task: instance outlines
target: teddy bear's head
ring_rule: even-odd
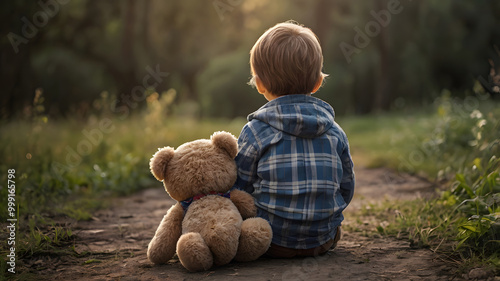
[[[228,192],[236,181],[237,173],[236,165],[234,159],[237,153],[237,142],[235,138],[232,134],[225,132],[217,132],[212,135],[210,140],[205,139],[197,140],[183,144],[174,150],[172,147],[165,147],[156,152],[150,161],[150,169],[155,178],[163,182],[166,190],[171,197],[179,202],[199,194],[207,194],[211,192]]]

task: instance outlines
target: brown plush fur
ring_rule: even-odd
[[[237,208],[243,219],[249,218],[251,217],[255,217],[257,213],[256,207],[254,203],[253,197],[249,196],[246,192],[239,190],[236,189],[231,191],[230,199]]]
[[[171,207],[161,222],[160,226],[169,226],[168,228],[162,227],[158,227],[154,237],[149,245],[147,254],[150,261],[156,264],[166,263],[176,253],[176,243],[182,233],[181,227],[184,216],[184,211],[179,202]]]
[[[240,261],[251,261],[256,259],[262,254],[254,249],[265,249],[269,248],[268,236],[270,233],[272,237],[272,230],[270,224],[266,221],[260,218],[250,218],[243,221],[241,229],[238,251],[236,257],[235,255],[235,260]]]
[[[227,264],[233,259],[241,261],[250,261],[256,259],[267,251],[271,242],[272,232],[268,222],[260,218],[242,219],[256,216],[256,210],[253,199],[248,193],[238,190],[232,190],[230,199],[216,195],[208,195],[191,203],[185,214],[180,203],[174,204],[163,219],[148,247],[148,257],[153,263],[158,264],[166,263],[176,252],[182,265],[190,271],[198,271],[207,270],[213,266]],[[211,140],[197,140],[183,144],[175,150],[170,147],[161,148],[153,157],[150,162],[151,171],[156,178],[163,181],[166,190],[171,197],[178,201],[186,200],[198,194],[208,194],[215,191],[223,193],[230,190],[236,179],[236,167],[234,159],[237,153],[237,146],[236,139],[231,134],[224,132],[217,132],[212,135]]]

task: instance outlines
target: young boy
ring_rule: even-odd
[[[238,178],[235,186],[254,195],[259,216],[269,221],[273,231],[273,238],[271,246],[267,254],[273,257],[313,256],[324,253],[335,246],[340,237],[340,226],[343,219],[342,212],[352,199],[354,188],[354,172],[346,135],[334,120],[334,111],[329,104],[310,95],[319,89],[326,75],[322,73],[323,61],[322,51],[316,36],[310,29],[290,22],[284,22],[276,25],[265,32],[257,41],[250,52],[250,64],[253,77],[251,82],[269,102],[248,116],[248,122],[242,130],[238,140],[239,150],[236,160],[238,168]]]

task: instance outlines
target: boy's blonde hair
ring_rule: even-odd
[[[250,52],[250,63],[252,70],[252,78],[249,84],[255,85],[256,76],[260,79],[267,90],[273,94],[279,96],[293,94],[308,94],[312,92],[319,79],[328,75],[322,73],[323,61],[322,51],[317,37],[310,29],[293,22],[289,22],[280,23],[269,29],[259,38],[253,47]]]

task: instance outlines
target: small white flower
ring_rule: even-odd
[[[477,126],[478,127],[480,128],[486,125],[487,123],[488,122],[484,119],[482,119],[478,121]]]
[[[478,110],[477,109],[473,111],[470,115],[471,118],[474,118],[479,119],[483,117],[482,113]]]

